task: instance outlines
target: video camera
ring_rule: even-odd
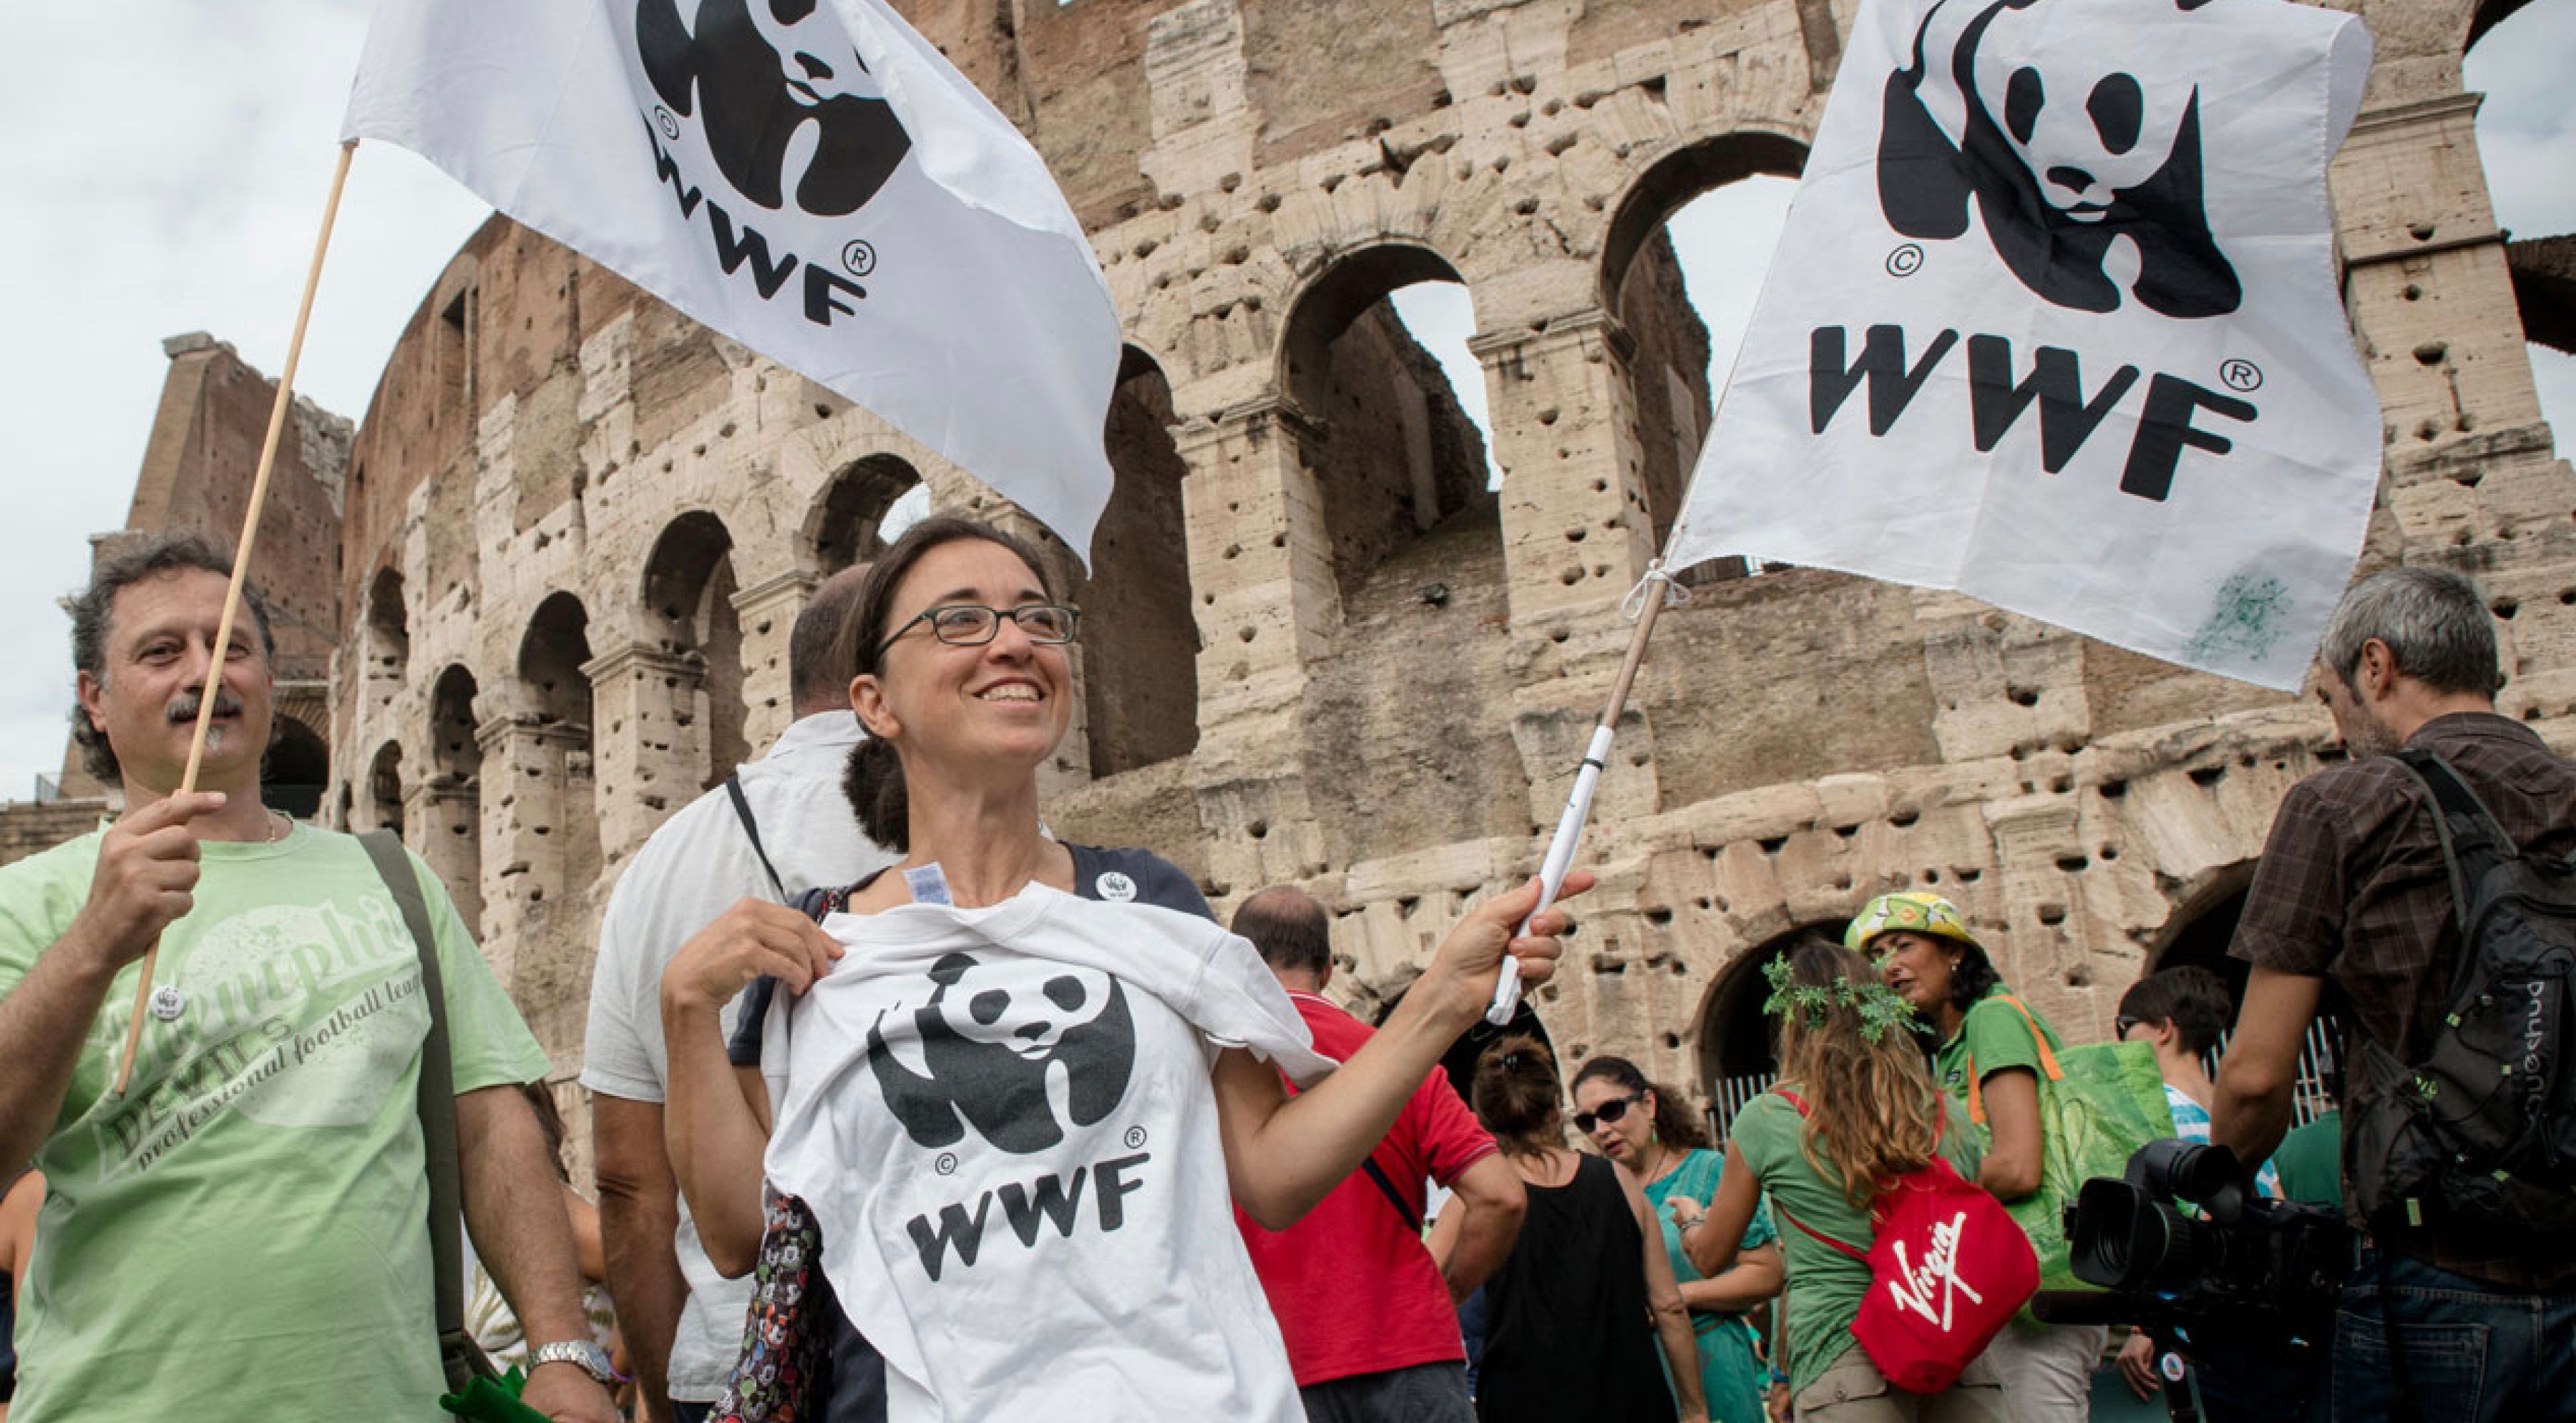
[[[2163,1336],[2174,1329],[2321,1341],[2330,1331],[2333,1310],[2353,1261],[2352,1230],[2331,1208],[2262,1198],[2229,1148],[2174,1140],[2152,1141],[2133,1154],[2123,1179],[2097,1178],[2084,1183],[2065,1217],[2073,1274],[2111,1293],[2106,1298],[2044,1293],[2034,1305],[2041,1317],[2067,1322],[2136,1322]]]

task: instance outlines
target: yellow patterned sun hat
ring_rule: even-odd
[[[1883,895],[1869,901],[1850,922],[1844,934],[1845,947],[1862,952],[1874,938],[1892,931],[1908,931],[1957,941],[1983,952],[1983,947],[1966,926],[1964,917],[1955,905],[1940,896],[1919,892],[1902,892]]]

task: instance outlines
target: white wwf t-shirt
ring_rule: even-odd
[[[824,1269],[853,1325],[884,1354],[892,1422],[1163,1417],[1302,1423],[1304,1415],[1279,1332],[1234,1224],[1210,1070],[1221,1047],[1245,1046],[1304,1082],[1330,1071],[1290,1001],[1249,944],[1201,918],[1146,903],[1091,901],[1038,885],[982,910],[915,904],[822,924],[852,951],[798,1003],[773,1006],[765,1062],[785,1067],[765,1170],[773,1185],[810,1205],[822,1235]]]

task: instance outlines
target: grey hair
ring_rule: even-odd
[[[2374,639],[2386,644],[2401,674],[2443,693],[2464,693],[2492,697],[2505,685],[2492,618],[2483,594],[2472,580],[2457,571],[2433,567],[2401,567],[2376,574],[2346,592],[2332,615],[2319,652],[2319,661],[2352,691],[2365,643]]]

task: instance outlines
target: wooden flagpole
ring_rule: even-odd
[[[239,609],[272,470],[291,407],[295,378],[318,285],[357,141],[353,138],[340,145],[334,173],[281,374],[233,562],[233,567],[212,649],[206,687],[202,691],[179,795],[194,792],[219,695],[232,628]],[[113,1090],[119,1097],[127,1092],[152,991],[159,942],[158,937],[141,959],[132,1015],[126,1032]]]
[[[1600,776],[1605,770],[1618,723],[1643,660],[1658,617],[1668,600],[1678,600],[1682,595],[1658,557],[1649,567],[1632,598],[1643,597],[1632,639],[1589,744],[1541,867],[1541,896],[1530,918],[1553,904],[1572,863]],[[1506,956],[1485,1021],[1497,1027],[1507,1025],[1517,1012],[1521,991],[1517,958]],[[1521,936],[1529,933],[1529,919],[1517,930]]]

